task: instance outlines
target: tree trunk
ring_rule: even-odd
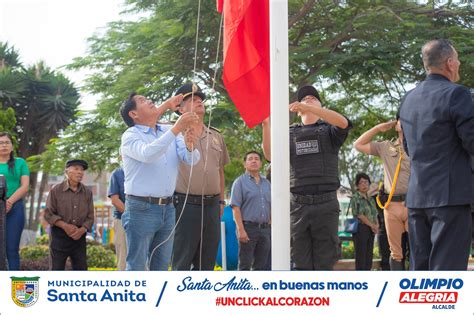
[[[34,220],[33,222],[34,226],[37,226],[39,222],[39,217],[41,209],[41,206],[45,189],[48,183],[49,177],[49,173],[44,172],[42,176],[42,178],[39,189],[37,200],[37,204],[34,216]]]
[[[28,230],[33,228],[34,208],[35,210],[34,204],[35,200],[35,196],[37,180],[37,172],[32,172],[30,175],[30,202],[27,226]]]
[[[27,227],[30,229],[35,229],[37,225],[37,219],[39,214],[40,202],[35,208],[36,186],[37,188],[38,172],[31,172],[30,177],[30,204],[28,218]],[[39,141],[35,146],[31,146],[24,148],[23,152],[18,152],[25,159],[30,156],[35,155],[41,154],[45,149],[45,144],[47,144],[52,137],[57,134],[49,132],[42,135],[42,137]],[[50,177],[46,176],[46,180]],[[41,195],[37,197],[39,199]],[[19,146],[21,147],[22,142]],[[42,180],[41,184],[44,182]],[[40,188],[41,191],[41,185]],[[44,186],[43,189],[44,192]]]

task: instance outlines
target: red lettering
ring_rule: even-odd
[[[400,293],[399,302],[402,303],[418,303],[439,304],[452,304],[457,303],[458,292],[420,292],[406,291]]]

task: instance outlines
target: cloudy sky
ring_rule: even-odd
[[[6,41],[20,52],[21,60],[24,65],[30,65],[35,63],[39,60],[44,60],[48,66],[57,69],[66,64],[70,63],[74,57],[83,56],[87,49],[86,39],[96,32],[104,28],[108,22],[118,20],[120,12],[124,10],[123,0],[0,0],[0,42]],[[61,70],[79,87],[83,84],[86,73]],[[82,93],[82,102],[81,109],[93,109],[98,97]]]

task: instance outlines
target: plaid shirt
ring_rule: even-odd
[[[377,222],[377,209],[374,198],[368,198],[357,191],[357,192],[353,194],[350,204],[351,211],[354,217],[356,217],[359,215],[364,215],[371,223],[376,224]]]

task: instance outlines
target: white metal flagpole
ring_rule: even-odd
[[[269,0],[270,8],[270,79],[271,101],[271,148],[272,164],[271,168],[272,202],[272,270],[290,270],[290,203],[289,180],[289,112],[288,108],[289,102],[288,33],[288,0]]]
[[[226,229],[225,222],[223,221],[221,221],[221,254],[222,266],[222,270],[226,271],[227,269],[227,259],[226,240]]]

